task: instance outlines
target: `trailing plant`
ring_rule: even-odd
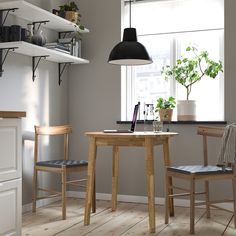
[[[189,100],[189,97],[192,90],[192,86],[197,82],[202,80],[201,79],[205,77],[209,77],[215,79],[219,72],[223,72],[223,66],[221,61],[216,62],[210,59],[207,51],[198,52],[197,48],[193,47],[187,47],[185,50],[191,54],[189,57],[185,57],[181,56],[181,58],[177,60],[177,64],[172,67],[168,65],[163,67],[161,72],[165,79],[175,79],[179,83],[185,87],[186,91],[186,99]]]
[[[176,104],[176,101],[174,97],[170,96],[167,100],[163,98],[161,98],[161,97],[157,99],[156,103],[155,112],[157,112],[161,109],[171,109],[175,108]]]

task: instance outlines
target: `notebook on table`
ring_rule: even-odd
[[[135,130],[135,125],[136,127],[137,118],[139,109],[139,105],[141,104],[137,103],[139,104],[136,104],[134,108],[133,117],[131,125],[131,128],[128,130],[105,130],[102,132],[107,133],[133,133]]]

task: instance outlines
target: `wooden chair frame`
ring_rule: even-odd
[[[86,188],[86,184],[80,184],[87,181],[87,178],[76,180],[67,180],[68,174],[74,172],[84,172],[88,170],[88,165],[77,166],[73,167],[67,167],[66,165],[62,165],[61,168],[47,166],[37,165],[38,162],[39,150],[38,146],[39,142],[39,136],[49,136],[64,135],[64,151],[63,160],[69,160],[68,150],[69,146],[69,135],[72,131],[72,127],[68,125],[61,126],[35,126],[35,134],[34,157],[34,168],[32,196],[33,205],[31,210],[36,213],[36,200],[50,198],[61,196],[62,202],[62,220],[66,219],[66,195],[67,185],[82,187]],[[52,189],[47,189],[38,187],[38,171],[42,171],[60,174],[61,176],[61,192],[56,191]],[[92,204],[92,213],[96,212],[96,204],[95,181],[95,177],[94,179],[93,199]],[[48,195],[43,197],[38,197],[38,191],[48,192]]]
[[[232,165],[233,171],[229,173],[205,173],[197,174],[191,173],[191,174],[176,172],[167,167],[166,168],[166,186],[165,209],[165,223],[168,224],[170,213],[174,211],[172,210],[170,204],[174,197],[190,196],[190,233],[194,235],[195,229],[194,230],[195,211],[195,205],[206,205],[206,214],[207,218],[210,218],[210,207],[212,207],[228,211],[227,210],[215,205],[215,204],[225,202],[233,202],[234,224],[236,229],[236,216],[235,218],[236,210],[236,169],[234,164]],[[222,180],[224,179],[228,179],[232,181],[233,193],[233,200],[228,200],[210,201],[209,194],[209,180]],[[203,139],[203,162],[204,166],[208,166],[208,158],[207,137],[222,137],[224,132],[224,127],[207,127],[199,126],[196,134],[202,135]],[[190,188],[188,189],[181,188],[172,184],[172,181],[167,181],[169,177],[172,179],[174,177],[190,181]],[[195,192],[195,185],[196,181],[204,181],[205,185],[205,192]],[[205,194],[205,201],[197,203],[195,203],[195,196],[200,194]],[[178,190],[182,193],[173,194],[173,190]]]

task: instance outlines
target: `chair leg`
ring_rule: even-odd
[[[234,212],[234,226],[236,229],[236,178],[235,176],[232,180],[233,190],[233,198]]]
[[[65,220],[66,218],[66,166],[62,166],[62,181],[61,179],[62,185],[62,219]]]
[[[93,184],[94,188],[93,186],[92,202],[92,213],[96,213],[96,178],[94,173],[94,186]]]
[[[209,196],[209,181],[205,181],[205,189],[206,195],[205,193],[206,208],[206,214],[207,218],[210,218],[210,211]]]
[[[170,185],[169,184],[167,170],[166,171],[166,181],[165,196],[165,224],[168,224],[169,222],[169,211],[170,213],[169,208],[169,204],[170,200],[169,193],[169,189]]]
[[[38,174],[36,168],[34,168],[33,180],[32,193],[32,212],[36,212],[36,208],[37,192],[37,187],[38,189],[37,182],[37,178]]]
[[[195,179],[193,178],[191,178],[190,187],[190,234],[194,234],[194,229],[195,213]]]
[[[173,198],[169,198],[169,216],[174,217],[174,198],[172,197]],[[173,186],[173,181],[171,176],[168,177],[169,186]],[[173,195],[173,189],[169,189],[169,195]]]

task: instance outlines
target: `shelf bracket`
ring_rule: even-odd
[[[45,24],[51,21],[47,20],[44,20],[46,21],[38,21],[32,22],[33,27],[33,31],[35,31],[36,25],[37,24],[39,24],[36,31],[38,31],[40,27],[42,24]]]
[[[10,48],[1,48],[0,51],[0,77],[2,77],[2,74],[4,70],[3,69],[3,65],[7,57],[10,50],[14,51],[14,50],[18,48],[19,47],[12,47]],[[3,50],[6,50],[6,52],[4,56],[3,55]]]
[[[0,9],[0,19],[1,17],[0,23],[1,27],[3,27],[9,14],[9,12],[12,12],[10,11],[15,12],[13,11],[20,9],[18,8],[10,8],[8,9]],[[1,13],[6,12],[6,14],[4,18],[3,20],[3,14]]]
[[[39,63],[40,63],[41,59],[47,59],[45,58],[49,57],[49,55],[46,55],[42,56],[33,56],[32,59],[32,79],[34,83],[36,77],[35,72],[38,67]],[[38,59],[37,61],[36,63],[36,59]]]
[[[65,70],[66,66],[72,64],[72,62],[67,62],[63,63],[58,63],[58,74],[59,78],[58,81],[59,87],[61,85],[62,79],[61,80],[62,75]]]
[[[15,51],[13,50],[17,48],[18,47],[15,47],[11,48],[1,48],[0,51],[0,77],[2,77],[3,71],[3,65],[10,50],[11,50]],[[10,12],[15,12],[13,11],[20,9],[18,8],[8,8],[6,9],[0,9],[0,27],[3,27]],[[5,55],[3,57],[3,50],[7,50]],[[3,18],[3,13],[6,12],[5,16]]]

